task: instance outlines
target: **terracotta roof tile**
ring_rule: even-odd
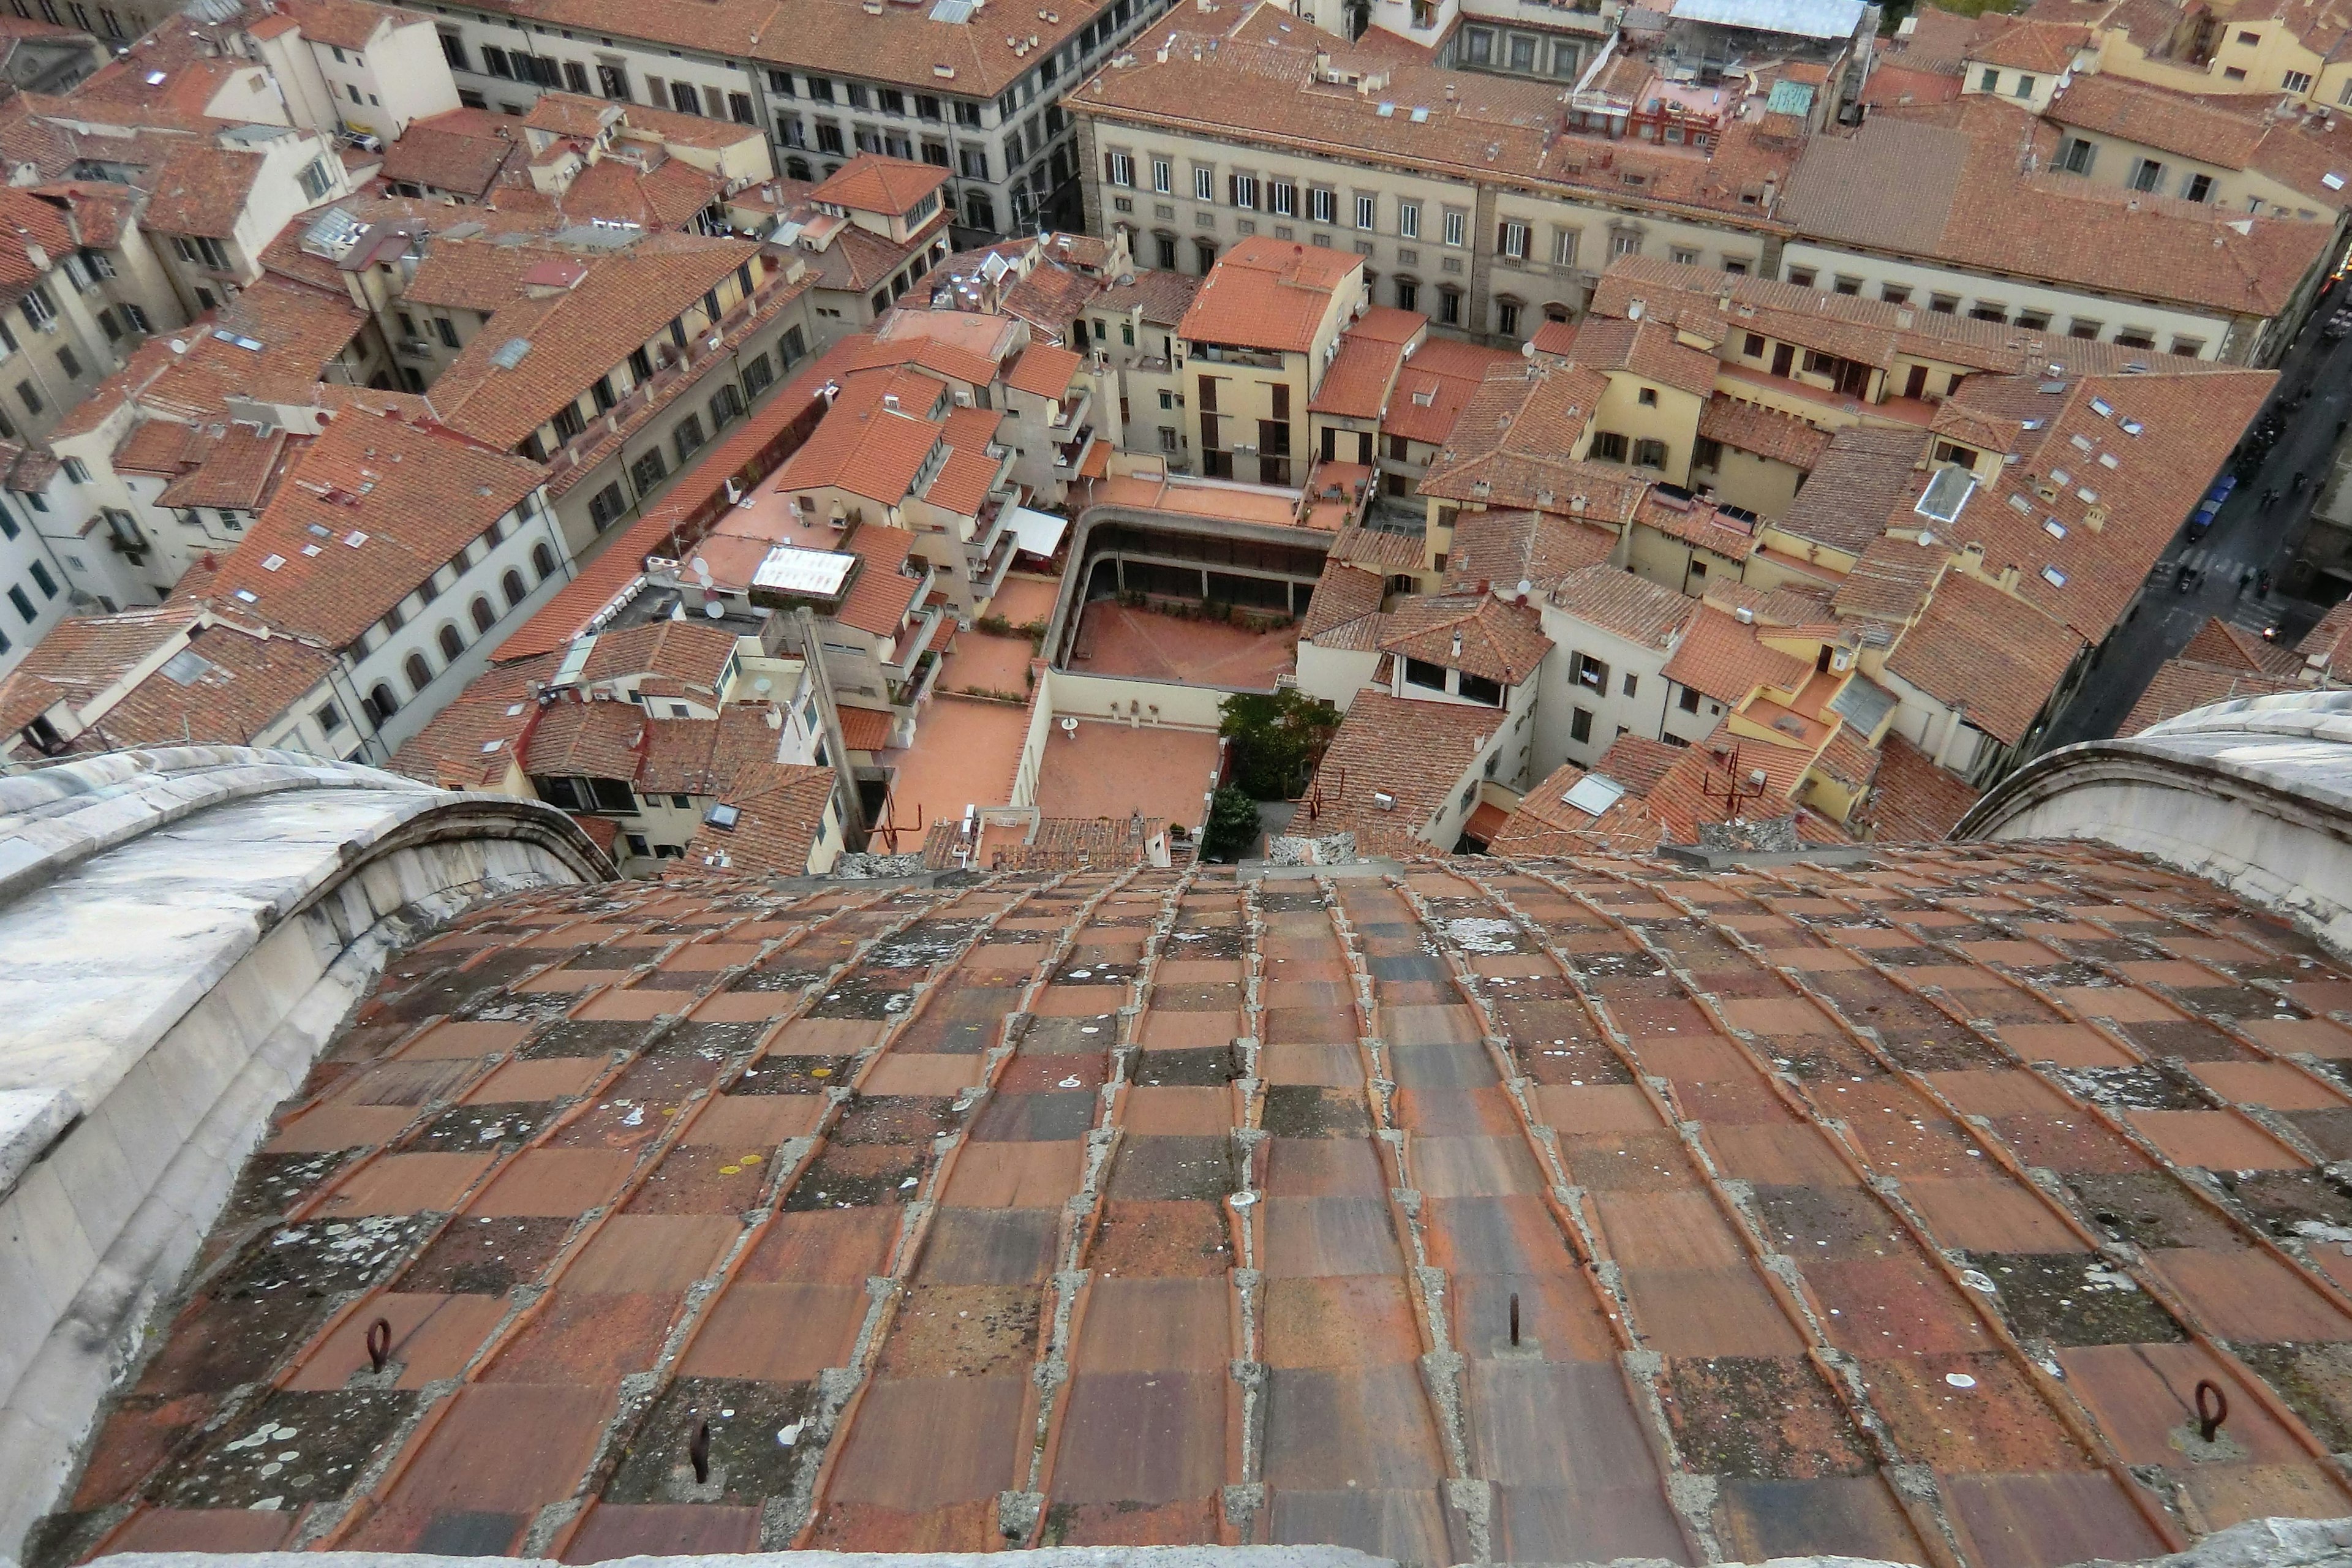
[[[524,767],[522,746],[541,709],[536,691],[552,679],[564,660],[562,653],[549,653],[489,667],[397,751],[388,764],[392,771],[446,788],[469,790],[494,787],[505,779],[509,767]]]
[[[1370,689],[1356,693],[1315,774],[1308,795],[1323,803],[1310,823],[1303,807],[1292,831],[1323,834],[1353,830],[1360,853],[1422,852],[1432,847],[1416,837],[1459,788],[1487,740],[1509,719],[1499,710],[1458,703],[1409,700]],[[1393,805],[1384,809],[1374,800],[1377,794],[1392,797]]]
[[[1050,399],[1062,398],[1085,361],[1073,351],[1032,342],[1004,377],[1006,386]]]
[[[1366,419],[1380,419],[1404,358],[1404,343],[1394,339],[1362,333],[1360,323],[1341,335],[1339,347],[1308,404],[1308,412]]]
[[[1654,584],[1627,571],[1605,564],[1598,564],[1565,574],[1549,595],[1549,604],[1566,614],[1632,641],[1661,648],[1670,647],[1700,610],[1699,601]]]
[[[1382,433],[1440,447],[1449,440],[1463,406],[1477,393],[1491,371],[1518,366],[1518,357],[1504,351],[1430,336],[1410,353],[1398,374],[1381,427]]]
[[[1576,364],[1601,371],[1622,371],[1706,398],[1713,395],[1719,361],[1713,355],[1680,342],[1674,327],[1648,319],[1639,321],[1589,315],[1574,328],[1571,340],[1549,349]],[[1547,323],[1547,331],[1557,331],[1559,324]],[[1538,348],[1545,351],[1548,345],[1539,339]]]
[[[1976,139],[1964,131],[1901,121],[1881,114],[1850,135],[1816,135],[1792,174],[1780,212],[1803,235],[2075,286],[2263,318],[2281,313],[2326,245],[2309,224],[2227,213],[2193,204],[2161,201],[2071,177],[2017,174],[2016,133]]]
[[[1945,838],[1979,797],[1979,793],[1930,760],[1897,732],[1890,731],[1881,744],[1879,764],[1864,810],[1875,841],[1919,844]]]
[[[1097,140],[1116,144],[1141,126],[1229,139],[1232,126],[1246,125],[1253,142],[1307,154],[1433,173],[1459,181],[1502,181],[1540,193],[1569,192],[1654,210],[1710,214],[1761,229],[1770,222],[1763,205],[1769,182],[1783,180],[1799,142],[1785,132],[1796,127],[1733,121],[1706,150],[1563,131],[1559,84],[1441,68],[1294,24],[1287,33],[1276,15],[1176,15],[1130,62],[1100,71],[1072,101],[1072,108],[1102,122]]]
[[[1540,629],[1540,617],[1533,609],[1490,595],[1411,595],[1396,601],[1379,645],[1382,651],[1433,663],[1511,686],[1530,679],[1553,645]]]
[[[950,177],[948,170],[929,163],[892,158],[876,153],[859,153],[814,188],[811,198],[820,203],[895,217],[907,216],[927,196],[936,194]]]
[[[1664,839],[1664,828],[1643,804],[1644,797],[1683,750],[1649,742],[1669,754],[1653,770],[1646,756],[1641,758],[1641,782],[1621,776],[1610,766],[1629,737],[1621,737],[1592,770],[1566,763],[1527,792],[1500,830],[1489,841],[1489,852],[1502,857],[1569,856],[1608,850],[1633,855],[1650,854]],[[1596,816],[1568,803],[1567,795],[1588,776],[1597,773],[1626,786],[1624,793]]]
[[[1327,558],[1298,632],[1303,638],[1318,640],[1339,628],[1377,615],[1385,594],[1385,579],[1379,574]]]
[[[1826,442],[1804,485],[1775,529],[1857,556],[1884,534],[1890,518],[1915,501],[1920,482],[1916,470],[1925,454],[1925,438],[1913,428],[1861,426],[1839,429]]]
[[[239,547],[224,563],[212,595],[226,607],[339,648],[348,645],[543,482],[540,467],[395,418],[355,411],[337,418],[300,454]]]
[[[2273,673],[2250,669],[2242,661],[2211,662],[2191,658],[2187,651],[2160,666],[2116,731],[2120,738],[2135,735],[2151,726],[2214,702],[2308,689],[2294,673]]]
[[[689,841],[682,866],[687,868],[723,868],[739,875],[801,876],[810,873],[810,858],[824,830],[824,817],[839,775],[830,767],[766,762],[741,768],[720,803],[733,807],[738,815],[732,828],[720,828],[706,819]]]
[[[1447,593],[1481,591],[1482,584],[1507,591],[1524,580],[1537,592],[1548,593],[1568,574],[1609,562],[1618,543],[1616,533],[1596,524],[1550,512],[1508,509],[1462,512],[1457,519],[1447,557],[1444,586]]]
[[[479,121],[489,117],[486,111],[462,109],[444,115],[415,121],[384,152],[380,174],[385,179],[479,198],[488,195],[502,171],[521,153],[520,138],[503,136]]]
[[[1361,257],[1253,236],[1238,242],[1219,258],[1180,326],[1181,335],[1191,341],[1305,353],[1312,345],[1316,330],[1333,308],[1334,296],[1360,287]]]
[[[1799,418],[1759,405],[1717,394],[1708,396],[1696,430],[1701,437],[1809,471],[1816,468],[1832,444],[1832,435]]]
[[[512,449],[677,317],[757,255],[757,247],[743,241],[686,235],[646,236],[627,252],[591,261],[584,279],[569,290],[541,299],[512,300],[501,308],[434,383],[427,398],[449,426],[503,449]],[[530,349],[509,365],[499,362],[516,340],[528,342]]]
[[[894,722],[892,715],[887,711],[843,706],[838,710],[844,742],[851,751],[877,752],[888,746]]]
[[[264,154],[194,144],[174,151],[153,174],[144,226],[164,233],[231,239],[266,161]]]
[[[1733,615],[1708,605],[1697,613],[1662,671],[1664,678],[1727,705],[1744,700],[1760,684],[1788,689],[1802,682],[1808,668],[1807,661],[1766,646],[1759,638],[1755,626],[1742,624]]]
[[[1918,622],[1896,643],[1887,658],[1886,669],[1950,707],[1965,709],[1967,721],[2007,745],[2021,742],[2085,645],[2080,637],[2034,606],[1954,569],[1937,584]]]
[[[858,555],[865,563],[853,579],[836,616],[842,623],[881,637],[897,634],[922,589],[921,578],[905,574],[916,537],[910,531],[867,523],[856,528],[844,541],[840,548]]]

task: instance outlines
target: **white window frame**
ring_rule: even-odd
[[[1401,238],[1418,239],[1420,235],[1421,205],[1417,202],[1404,201],[1398,204],[1398,233]]]
[[[1361,231],[1371,231],[1376,227],[1377,215],[1377,196],[1370,194],[1359,193],[1355,197],[1355,227]]]
[[[1447,209],[1444,216],[1444,242],[1446,246],[1458,248],[1466,246],[1467,213],[1461,209]]]

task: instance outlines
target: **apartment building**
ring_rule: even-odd
[[[1097,233],[1126,229],[1133,253],[1147,265],[1205,275],[1227,248],[1253,237],[1333,250],[1361,259],[1371,301],[1428,315],[1438,331],[1517,347],[1546,320],[1579,316],[1597,274],[1614,258],[1638,254],[1768,275],[1779,266],[1775,195],[1793,160],[1803,121],[1764,112],[1764,99],[1729,95],[1725,113],[1673,125],[1674,141],[1643,139],[1606,114],[1596,128],[1572,128],[1557,87],[1416,65],[1309,28],[1274,9],[1213,5],[1188,12],[1162,46],[1103,69],[1069,100],[1087,153],[1087,225]]]
[[[2264,0],[2198,6],[2138,6],[2114,0],[2078,4],[2051,8],[2052,18],[2085,26],[2095,38],[2098,71],[2182,92],[2291,101],[2294,106],[2326,110],[2352,103],[2352,62],[2343,56],[2344,16],[2332,5],[2284,5]]]
[[[238,548],[225,556],[204,596],[227,614],[256,619],[332,654],[335,665],[335,710],[320,718],[336,754],[383,763],[483,670],[492,649],[570,578],[572,552],[546,497],[544,467],[486,447],[430,423],[361,405],[333,416],[295,461]]]
[[[287,748],[332,759],[358,754],[357,733],[340,715],[334,656],[311,643],[201,602],[176,601],[170,605],[63,619],[0,677],[0,773],[35,766],[63,757],[125,748],[184,744],[192,737],[214,743]]]
[[[0,473],[6,477],[5,488],[0,488],[0,595],[8,603],[0,615],[0,676],[16,668],[67,614],[71,601],[65,591],[67,576],[47,540],[31,523],[24,494],[17,489],[29,457],[32,468],[55,467],[18,446],[0,444]]]
[[[961,226],[984,235],[1076,226],[1081,208],[1076,142],[1063,100],[1071,88],[1161,16],[1165,0],[1081,0],[1007,18],[959,0],[925,6],[829,5],[784,16],[768,7],[635,6],[606,0],[566,0],[553,7],[513,0],[431,5],[463,102],[521,114],[541,89],[562,89],[761,127],[773,143],[778,167],[794,179],[822,179],[859,151],[930,163],[951,174],[943,199]]]
[[[275,479],[285,439],[307,438],[354,398],[422,413],[422,405],[394,394],[362,394],[366,359],[358,342],[366,317],[344,301],[267,279],[199,330],[143,343],[123,370],[94,388],[51,433],[52,475],[39,493],[27,495],[33,526],[48,537],[80,601],[114,607],[158,602],[203,558],[233,551],[244,542]]]
[[[352,174],[330,138],[316,132],[257,123],[226,129],[205,140],[178,144],[144,176],[150,194],[141,222],[166,271],[186,320],[221,307],[262,278],[262,252],[299,214],[352,193]]]
[[[770,240],[806,258],[814,275],[812,308],[819,326],[819,346],[870,327],[949,257],[950,215],[942,196],[950,176],[929,164],[860,153],[779,215]]]
[[[1779,210],[1795,231],[1782,252],[1780,276],[1802,286],[2018,326],[2027,331],[2234,363],[2271,363],[2292,339],[2333,261],[2327,225],[2222,211],[2210,205],[2158,200],[2061,174],[2019,174],[2018,146],[2033,139],[2054,152],[2055,134],[2024,110],[1981,100],[1958,127],[1878,114],[1852,133],[1814,136],[1799,160]]]
[[[625,234],[601,257],[472,241],[467,251],[490,251],[484,275],[468,278],[473,320],[458,327],[458,306],[433,315],[436,337],[457,336],[463,346],[426,386],[436,417],[464,436],[548,465],[549,496],[573,551],[639,511],[701,447],[768,396],[811,349],[807,269],[749,242],[689,234]],[[417,270],[419,280],[456,248],[446,242]],[[448,296],[411,284],[418,302]]]
[[[121,364],[121,345],[131,327],[119,309],[110,305],[102,291],[111,265],[105,251],[80,244],[81,226],[66,200],[13,186],[0,189],[0,438],[36,441],[54,429],[73,405]],[[152,325],[142,314],[137,327]]]
[[[2276,112],[2273,103],[2199,98],[2103,73],[2076,77],[2051,99],[2042,113],[2063,132],[2051,167],[2104,185],[2204,204],[2235,214],[2251,213],[2338,225],[2352,206],[2345,193],[2352,177],[2352,121],[2324,112]]]
[[[810,665],[776,650],[781,628],[774,617],[674,620],[657,616],[661,595],[637,597],[604,628],[552,650],[496,664],[400,748],[391,769],[440,785],[543,800],[575,816],[630,876],[658,876],[667,863],[685,859],[696,835],[730,819],[721,804],[769,790],[777,766],[822,776],[823,784],[806,807],[809,843],[790,875],[828,868],[843,847],[843,815],[832,797],[835,769],[814,765],[826,745]]]
[[[1362,259],[1356,256],[1269,237],[1245,237],[1214,265],[1177,329],[1178,373],[1188,393],[1187,424],[1202,476],[1284,486],[1303,484],[1312,457],[1307,412],[1338,353],[1341,332],[1370,305]]]
[[[270,11],[248,22],[244,34],[255,56],[267,66],[293,123],[311,130],[393,142],[415,122],[458,108],[457,86],[442,54],[433,21],[415,12],[353,0],[274,0]]]

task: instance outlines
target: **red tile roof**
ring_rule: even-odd
[[[355,410],[338,417],[300,454],[239,547],[224,563],[210,595],[230,612],[256,617],[337,648],[347,646],[543,482],[540,467],[441,432]]]
[[[1471,773],[1486,742],[1510,719],[1500,710],[1458,703],[1402,699],[1370,688],[1356,693],[1316,773],[1307,795],[1323,803],[1313,816],[1302,806],[1290,831],[1323,835],[1348,829],[1356,833],[1359,853],[1424,852],[1433,846],[1419,837]],[[1389,795],[1394,804],[1384,809],[1374,797]]]
[[[1332,310],[1335,295],[1354,286],[1363,268],[1361,257],[1254,236],[1241,240],[1219,258],[1180,326],[1180,334],[1189,341],[1304,353],[1313,346],[1315,333]]]
[[[1919,621],[1901,637],[1888,656],[1885,668],[1949,707],[1964,709],[1968,721],[2007,745],[2021,741],[2085,645],[2079,637],[2039,609],[1954,569],[1939,581]]]
[[[1881,745],[1878,768],[1864,809],[1874,840],[1906,844],[1943,839],[1979,797],[1979,793],[1931,761],[1897,732],[1889,731]]]
[[[938,191],[950,177],[948,170],[925,163],[903,160],[860,152],[814,187],[810,197],[819,203],[894,217],[908,215],[925,197]]]
[[[802,876],[810,872],[810,857],[823,831],[823,818],[838,778],[833,768],[769,762],[742,768],[720,801],[739,813],[732,828],[717,827],[706,818],[688,846],[682,868],[688,870],[724,869],[738,875]]]
[[[267,160],[263,154],[202,145],[183,146],[173,153],[152,174],[150,200],[143,226],[166,233],[226,239],[234,237],[236,225]]]
[[[1539,615],[1529,606],[1507,603],[1493,595],[1450,595],[1405,596],[1395,603],[1379,643],[1381,651],[1428,662],[1512,686],[1532,679],[1553,643],[1542,633]]]
[[[1060,399],[1067,391],[1085,361],[1075,352],[1033,342],[1003,378],[1008,387],[1050,399]]]
[[[919,577],[903,574],[917,536],[908,530],[868,524],[855,529],[842,542],[841,548],[859,556],[864,563],[853,580],[836,616],[843,623],[878,637],[895,636],[904,622],[923,585]]]
[[[1808,667],[1804,660],[1765,646],[1758,637],[1757,628],[1710,605],[1701,608],[1662,671],[1665,679],[1727,704],[1737,704],[1761,684],[1787,689],[1802,682]]]

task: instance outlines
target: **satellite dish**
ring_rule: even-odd
[[[174,338],[169,342],[170,350],[176,355],[183,355],[187,352],[188,344],[184,339]]]
[[[1059,721],[1060,726],[1065,734],[1074,739],[1077,731],[1078,723],[1076,718],[1066,716]]]
[[[723,618],[726,613],[724,605],[720,601],[713,600],[705,605],[705,613],[709,618],[715,620]]]
[[[1532,584],[1530,580],[1523,578],[1517,584],[1516,595],[1522,602],[1526,601],[1532,592]]]

